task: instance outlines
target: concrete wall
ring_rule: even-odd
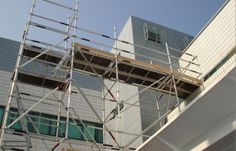
[[[109,127],[118,130],[130,133],[136,134],[140,134],[141,132],[141,127],[140,108],[138,107],[133,107],[127,110],[126,108],[130,106],[126,104],[125,103],[123,110],[125,110],[122,114],[121,112],[121,117],[119,121],[118,117],[107,123]],[[120,95],[120,101],[125,100],[129,97],[137,93],[139,89],[135,86],[130,85],[122,83],[118,84]],[[119,39],[132,43],[133,43],[133,36],[132,21],[130,17],[122,30],[118,38]],[[134,47],[131,45],[129,45],[119,42],[118,41],[117,46],[120,49],[127,50],[132,53],[130,53],[120,52],[120,55],[135,59],[134,58]],[[119,133],[120,134],[114,133],[119,143],[123,146],[133,139],[134,139],[134,135],[125,134]],[[114,102],[106,101],[105,112],[106,117],[116,106],[116,102]],[[112,144],[116,145],[114,143],[114,142],[111,137],[107,134],[103,137],[105,137],[105,143]],[[136,147],[142,143],[142,138],[139,138],[133,143],[128,147]],[[138,95],[126,102],[130,104],[135,102],[139,100]],[[110,88],[114,82],[115,81],[104,80],[105,84]],[[116,98],[116,87],[117,85],[115,84],[111,91],[114,95]],[[107,99],[113,99],[109,94],[106,98]],[[110,51],[114,53],[115,53],[115,50]],[[107,92],[105,89],[105,93]],[[139,102],[137,105],[139,106]]]

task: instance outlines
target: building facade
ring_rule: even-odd
[[[137,17],[131,16],[128,20],[117,39],[119,39],[126,42],[126,43],[118,41],[117,43],[118,53],[122,56],[124,56],[150,64],[157,64],[169,69],[169,64],[166,46],[167,43],[171,56],[172,66],[174,70],[179,70],[179,62],[178,58],[182,55],[184,49],[193,38],[192,36],[149,21],[144,20]],[[120,119],[115,119],[109,123],[111,127],[118,129],[118,124],[121,130],[137,134],[135,135],[144,134],[134,141],[135,136],[124,134],[120,134],[122,139],[121,144],[125,146],[129,145],[134,148],[135,148],[153,134],[166,123],[165,115],[169,110],[171,108],[177,104],[175,97],[158,91],[149,89],[142,92],[142,90],[146,88],[127,84],[119,83],[118,87],[119,87],[120,100],[125,102],[124,107],[125,111],[120,114],[122,114]],[[108,115],[112,110],[111,106],[115,107],[117,103],[111,102],[106,107],[106,114]],[[141,71],[131,71],[134,72],[138,72],[140,76],[149,77]],[[117,94],[116,83],[112,90],[113,94]],[[110,86],[114,83],[106,80],[105,79],[105,83]],[[151,125],[156,122],[153,127],[147,128]],[[133,44],[133,45],[126,44],[127,42]],[[135,104],[132,108],[130,104]],[[116,49],[111,51],[115,53]],[[179,101],[183,101],[180,97]],[[111,140],[108,136],[108,141]],[[130,108],[127,111],[126,108]],[[148,128],[150,130],[144,130]]]
[[[49,97],[36,108],[29,112],[29,117],[26,117],[28,130],[32,137],[31,142],[33,147],[32,150],[50,150],[55,144],[59,140],[65,137],[66,113],[65,107],[62,106],[56,101],[61,94],[58,90],[54,95]],[[85,137],[86,137],[90,143],[94,138],[99,143],[103,143],[103,135],[102,124],[100,123],[82,97],[75,85],[74,84],[72,94],[72,105],[75,110],[90,132],[92,136],[83,128],[78,118],[74,115],[70,118],[69,134],[68,135],[69,139],[73,142],[72,147],[84,150],[91,150],[91,148]],[[8,99],[11,81],[12,78],[20,43],[15,41],[2,38],[0,38],[0,53],[1,51],[0,59],[0,86],[0,110],[1,122],[2,124],[4,110]],[[101,105],[102,98],[101,89],[102,89],[101,85],[97,79],[93,77],[91,77],[77,73],[75,73],[74,78],[79,84],[85,95],[90,99],[98,114],[102,119],[102,103]],[[51,89],[42,87],[38,85],[25,84],[24,82],[19,81],[18,85],[22,102],[25,108],[28,108],[46,95]],[[12,150],[16,149],[24,151],[25,147],[16,147],[19,146],[26,146],[25,140],[25,132],[22,128],[22,123],[18,122],[5,134],[4,141],[7,149]],[[52,74],[48,66],[46,66],[39,62],[36,62],[31,65],[24,67],[21,72],[34,73],[46,74]],[[16,98],[14,98],[11,107],[7,123],[8,125],[19,116],[17,108]],[[65,149],[65,142],[56,149],[59,150]],[[77,127],[75,124],[72,119],[76,119]],[[62,101],[65,103],[67,102],[66,98]],[[30,119],[34,121],[32,125]],[[81,131],[77,130],[79,126]],[[85,136],[81,134],[82,132],[86,135]],[[34,127],[35,127],[39,130],[37,131]]]
[[[157,130],[165,124],[165,118],[161,119],[156,125],[146,132],[140,137],[136,138],[145,129],[155,121],[159,119],[168,110],[165,106],[167,98],[167,95],[159,93],[153,90],[148,90],[138,95],[135,95],[144,89],[133,85],[125,84],[121,82],[119,85],[120,101],[125,101],[124,109],[130,106],[129,104],[135,103],[134,107],[128,109],[122,113],[120,119],[116,117],[106,124],[113,131],[116,138],[121,145],[130,148],[136,148],[141,144]],[[178,64],[177,58],[181,56],[183,50],[193,37],[166,27],[132,16],[127,22],[120,34],[118,38],[134,44],[128,45],[118,42],[117,47],[126,51],[119,51],[120,55],[145,62],[151,64],[159,64],[165,67],[169,66],[168,58],[166,54],[166,41],[170,49],[170,53],[173,57],[173,68],[177,70]],[[66,108],[62,106],[57,101],[63,93],[57,90],[55,94],[49,97],[42,103],[29,113],[27,120],[33,120],[35,124],[30,124],[30,121],[27,122],[29,134],[34,136],[31,142],[34,150],[48,150],[47,146],[53,146],[56,140],[60,140],[65,136],[66,122]],[[71,123],[69,127],[69,132],[68,136],[72,142],[72,147],[84,150],[90,150],[97,147],[89,144],[94,140],[100,144],[108,144],[108,150],[115,144],[109,133],[105,132],[101,123],[86,102],[76,85],[72,85],[72,105],[78,115],[73,114],[70,119]],[[39,75],[54,78],[53,66],[39,61],[35,61],[31,64],[26,66],[20,71],[19,82],[20,94],[22,101],[24,107],[29,108],[38,100],[43,97],[48,93],[52,90],[44,86],[44,82],[39,82],[41,85],[30,84],[30,79],[24,79],[24,73],[35,75]],[[72,77],[81,88],[83,92],[90,101],[101,119],[106,118],[116,106],[109,95],[105,99],[105,104],[103,104],[104,99],[103,96],[107,92],[98,78],[85,74],[74,72]],[[8,99],[10,85],[20,44],[19,42],[1,38],[0,42],[1,50],[0,62],[1,76],[1,96],[0,100],[1,110],[1,120],[3,117],[4,109]],[[16,140],[17,144],[5,142],[9,149],[16,149],[14,146],[26,144],[19,141],[26,139],[20,122],[18,122],[9,130],[9,134],[6,134],[6,138]],[[11,109],[8,124],[19,116],[17,108],[16,98],[14,97]],[[86,125],[92,136],[84,129],[79,120],[78,116]],[[104,83],[110,88],[114,82],[104,79]],[[63,142],[57,149],[60,150],[66,147]],[[116,92],[116,85],[110,90],[114,95]],[[67,93],[62,101],[66,104],[68,95]],[[26,62],[29,58],[23,56],[22,63]],[[54,56],[63,56],[58,51]],[[160,102],[157,97],[162,95],[162,99]],[[27,84],[23,80],[29,80]],[[41,140],[43,143],[36,143]],[[144,76],[141,71],[140,76]],[[173,106],[177,103],[173,101]],[[76,126],[73,120],[77,122]],[[144,46],[146,50],[142,49]],[[57,73],[58,75],[64,73]],[[38,131],[34,128],[38,128]]]
[[[114,84],[114,81],[103,79],[102,82],[99,78],[78,72],[73,72],[73,78],[77,85],[72,84],[71,105],[76,112],[71,115],[69,122],[69,130],[68,137],[72,142],[72,147],[82,150],[89,150],[97,148],[90,143],[94,140],[99,144],[108,150],[115,146],[115,142],[109,132],[104,131],[103,123],[96,117],[83,95],[90,101],[100,119],[107,120],[105,119],[117,106],[111,95],[103,96],[109,92],[104,88],[103,83],[109,88],[112,87],[110,91],[114,94],[118,94],[116,97],[123,105],[120,115],[109,119],[106,124],[108,128],[112,131],[118,143],[126,148],[135,149],[152,135],[166,124],[170,120],[165,114],[174,108],[187,98],[177,98],[173,94],[169,95],[152,89],[144,90],[146,88],[130,84],[124,84],[124,81],[120,82]],[[183,51],[194,38],[190,35],[132,16],[131,16],[122,30],[118,38],[124,42],[118,41],[116,46],[119,50],[118,55],[128,57],[143,62],[154,65],[159,65],[164,68],[173,68],[174,71],[182,72],[187,60],[192,60],[192,58],[184,58]],[[28,132],[34,137],[31,141],[34,150],[48,150],[47,145],[51,147],[57,145],[54,141],[59,141],[65,136],[66,130],[66,116],[68,108],[59,103],[64,92],[59,91],[55,91],[54,95],[51,95],[30,112],[26,119]],[[50,84],[46,85],[47,80],[53,79],[60,82],[60,78],[56,79],[54,71],[55,65],[47,62],[47,55],[44,62],[36,60],[31,64],[26,66],[20,70],[18,90],[15,90],[15,94],[19,93],[24,107],[29,108],[38,100],[51,92],[53,86]],[[0,119],[2,119],[5,106],[7,103],[11,81],[20,44],[14,41],[0,38],[0,74],[0,83],[2,86],[0,89]],[[15,123],[6,135],[5,144],[10,149],[17,149],[13,146],[21,145],[25,145],[26,142],[21,143],[22,139],[27,141],[27,137],[22,127],[21,121]],[[15,119],[19,117],[17,99],[15,95],[11,106],[9,118],[7,124],[11,123]],[[147,79],[151,74],[145,74],[141,71],[133,71]],[[69,94],[65,93],[62,101],[65,105]],[[59,52],[53,52],[56,54],[50,54],[60,58],[64,55]],[[65,142],[56,149],[61,150],[67,146]],[[57,76],[66,77],[65,73],[58,71]],[[23,55],[22,63],[28,61],[27,55]],[[16,144],[6,141],[15,140]],[[86,130],[82,125],[82,120],[85,124]],[[38,47],[32,47],[32,49],[42,49]],[[29,77],[35,77],[37,74],[38,78],[34,79]],[[191,71],[186,70],[187,73],[192,74]],[[115,53],[115,48],[110,52]],[[41,140],[43,143],[36,143]],[[78,84],[82,91],[78,89]],[[174,88],[170,88],[172,93]],[[37,41],[32,42],[37,43]]]
[[[185,110],[179,113],[176,109],[172,114],[176,114],[175,118],[164,126],[161,130],[157,131],[149,140],[137,149],[141,151],[149,151],[157,148],[168,151],[177,150],[186,150],[197,151],[201,150],[206,151],[233,151],[236,149],[235,140],[235,123],[236,119],[235,108],[235,94],[236,80],[235,82],[236,74],[236,59],[235,55],[236,49],[236,11],[236,0],[228,0],[212,18],[204,28],[200,32],[185,50],[185,52],[197,55],[201,66],[202,75],[200,76],[204,82],[201,94],[195,96],[192,102],[184,107]],[[186,72],[186,74],[193,75],[195,74],[193,73]],[[187,58],[187,56],[182,56],[181,58]],[[184,64],[181,60],[179,64]]]

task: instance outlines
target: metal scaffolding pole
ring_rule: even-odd
[[[60,99],[58,99],[58,107],[57,120],[57,124],[56,135],[57,139],[59,136],[59,128],[60,124],[61,112],[61,105],[60,101],[62,101],[62,94],[60,91]],[[58,139],[58,140],[59,140],[60,139]]]
[[[75,85],[76,85],[77,88],[85,100],[86,102],[89,106],[101,124],[102,123],[103,123],[102,117],[101,119],[100,117],[95,109],[89,100],[83,92],[76,81],[73,80]],[[109,129],[106,125],[105,123],[103,124],[105,129],[109,132],[109,134],[112,138],[114,142],[115,142],[118,147],[120,147],[120,146],[116,139]]]
[[[116,86],[116,92],[117,106],[118,108],[117,123],[118,121],[117,126],[117,131],[120,131],[121,129],[121,112],[120,114],[121,109],[121,105],[122,103],[120,99],[120,95],[119,82],[119,75],[118,60],[118,55],[120,55],[118,51],[117,38],[117,31],[115,27],[113,29],[114,35],[114,39],[115,39],[114,43],[115,55],[115,65],[116,71],[115,69],[116,73],[115,71],[116,75],[116,82],[115,80]],[[119,143],[120,143],[121,139],[119,135],[121,134],[117,133],[116,136]]]
[[[16,101],[19,101],[19,103],[24,113],[26,111],[22,103],[21,101],[20,103],[20,99],[21,99],[19,88],[17,84],[16,87],[18,97],[19,95],[19,100]],[[26,116],[29,120],[29,121],[32,125],[37,134],[40,134],[39,131],[35,125],[35,124],[30,116],[26,115]],[[48,144],[46,143],[44,139],[40,139],[47,149],[49,150]],[[28,135],[30,135],[29,133]]]
[[[11,127],[20,120],[31,111],[38,105],[41,103],[48,97],[59,89],[59,87],[56,87],[56,88],[46,95],[41,99],[38,101],[33,105],[26,111],[17,118],[11,123],[7,126],[4,128],[10,128]]]
[[[70,68],[70,72],[68,76],[69,80],[68,97],[68,99],[66,111],[67,111],[66,116],[66,132],[65,136],[66,144],[66,149],[68,149],[68,141],[69,125],[70,123],[69,116],[71,108],[71,100],[72,86],[73,72],[74,62],[75,46],[74,48],[75,42],[75,37],[73,37],[72,42],[73,47],[72,48],[71,53]],[[74,18],[72,18],[72,22],[74,22],[74,26],[77,27],[78,14],[78,10],[79,0],[76,0],[75,9],[75,11]],[[76,32],[76,28],[74,28],[73,31],[73,35],[74,35],[78,34]],[[69,30],[68,28],[68,32],[69,34]]]
[[[169,76],[167,76],[162,78],[161,78],[152,84],[143,89],[137,93],[133,95],[125,100],[126,103],[132,98],[143,93],[147,90],[153,85],[156,85],[154,84],[161,82],[159,81],[163,80],[157,88],[159,88],[156,90],[160,90],[158,89],[165,84],[168,84],[167,80],[169,79]],[[132,107],[140,101],[138,100],[136,101],[135,102],[131,104],[123,110],[120,112],[125,112],[127,110]],[[162,89],[161,87],[160,91]]]
[[[36,0],[33,0],[33,1],[27,23],[26,23],[23,35],[21,41],[21,43],[19,51],[17,58],[16,65],[14,73],[12,82],[9,96],[7,106],[6,104],[5,111],[3,119],[2,129],[0,139],[0,146],[3,147],[3,140],[6,127],[7,120],[9,113],[11,104],[13,97],[13,95],[17,80],[18,76],[19,69],[20,67],[20,63],[23,51],[25,41],[29,31],[29,25],[32,18],[32,14],[33,14],[35,8]]]
[[[125,144],[124,148],[126,148],[126,149],[140,137],[143,135],[149,130],[153,127],[161,120],[167,116],[170,112],[169,110],[168,112],[167,112],[161,116],[161,117],[156,120],[151,124],[147,127],[137,136],[126,144]]]
[[[31,137],[32,135],[27,128],[27,119],[31,122],[38,135],[40,136],[39,127],[35,126],[34,122],[31,118],[30,111],[33,111],[40,104],[47,101],[50,95],[60,90],[60,95],[58,101],[59,107],[57,115],[56,126],[52,124],[52,127],[56,127],[56,142],[52,147],[48,147],[47,143],[43,138],[42,140],[45,146],[54,150],[61,144],[65,144],[66,150],[70,150],[74,144],[71,145],[69,134],[70,130],[70,124],[74,124],[79,132],[91,147],[93,149],[94,145],[89,142],[92,141],[99,151],[103,149],[104,144],[97,143],[95,138],[89,130],[87,126],[73,107],[72,98],[72,90],[73,86],[76,86],[81,95],[94,113],[100,123],[103,124],[103,127],[95,126],[95,129],[103,130],[103,137],[105,137],[105,132],[106,130],[113,140],[119,150],[128,149],[128,147],[140,137],[149,137],[145,133],[154,126],[159,123],[161,128],[164,124],[163,119],[172,111],[168,110],[162,115],[160,111],[163,108],[159,106],[160,97],[156,95],[158,115],[159,118],[146,128],[139,134],[123,131],[121,124],[122,113],[132,107],[141,105],[135,105],[139,101],[132,103],[127,103],[133,98],[149,89],[153,89],[156,91],[168,93],[169,98],[175,95],[177,101],[177,105],[180,111],[178,92],[188,91],[182,88],[178,84],[183,75],[179,76],[177,73],[175,78],[175,69],[173,68],[178,67],[180,70],[180,74],[186,71],[190,64],[196,65],[191,61],[181,60],[190,63],[185,67],[183,68],[174,64],[171,59],[180,59],[171,55],[169,49],[175,50],[168,46],[167,42],[165,42],[166,53],[160,51],[160,52],[140,45],[121,40],[117,38],[117,31],[115,26],[113,30],[114,37],[113,38],[86,30],[88,32],[107,38],[115,40],[112,48],[115,52],[115,58],[110,61],[111,68],[106,67],[111,74],[116,74],[111,79],[110,74],[107,78],[104,71],[102,75],[93,64],[92,60],[97,56],[93,56],[90,58],[80,49],[76,50],[76,40],[78,39],[97,44],[102,45],[102,43],[83,38],[77,37],[77,30],[81,29],[77,27],[79,0],[76,0],[75,8],[68,7],[49,0],[41,0],[43,1],[62,8],[72,10],[74,14],[71,20],[68,16],[67,24],[50,18],[49,18],[34,14],[35,5],[37,0],[33,0],[29,17],[24,30],[13,76],[11,86],[10,93],[4,114],[2,129],[0,137],[0,147],[4,149],[4,134],[15,124],[20,121],[27,136]],[[156,79],[148,81],[148,74],[152,72],[152,68],[149,69],[142,78],[146,78],[141,83],[145,88],[130,96],[123,100],[121,99],[120,88],[120,82],[128,83],[132,85],[136,86],[140,83],[130,83],[127,79],[123,81],[122,78],[122,71],[121,62],[119,59],[120,52],[132,53],[118,48],[118,42],[134,46],[166,56],[169,60],[165,62],[169,67],[168,73],[163,72],[163,77],[159,77]],[[56,81],[61,84],[56,84],[50,89],[51,91],[43,96],[38,96],[39,99],[27,98],[24,100],[29,101],[34,104],[27,109],[23,109],[20,103],[20,95],[14,96],[16,89],[19,76],[22,72],[20,69],[27,65],[35,62],[39,62],[42,64],[46,63],[47,72],[52,66],[57,71],[63,68],[63,73],[69,73],[66,78],[66,80],[61,80],[57,73],[53,75],[57,78],[51,84]],[[86,72],[88,68],[92,70],[87,72],[88,74],[92,75],[96,74],[102,85],[102,118],[93,105],[74,79],[73,72],[80,70],[80,68],[73,69],[78,66],[77,65],[76,59],[75,52],[79,52],[86,63],[83,71],[79,72]],[[30,26],[47,30],[64,35],[65,37],[59,42],[55,44],[50,44],[47,42],[41,42],[36,40],[32,40],[27,38]],[[117,112],[115,117],[117,125],[114,130],[110,129],[106,124],[106,120],[109,115],[106,118],[106,97],[108,94],[112,97],[112,101],[116,103]],[[32,17],[61,24],[66,26],[66,31],[60,30],[31,21]],[[42,51],[37,51],[35,56],[28,56],[23,53],[27,48],[23,46],[29,42],[36,43],[35,47],[43,45]],[[12,105],[13,99],[16,97],[19,115],[14,121],[7,125],[7,121]],[[54,60],[50,62],[50,59],[40,60],[40,58],[51,56],[47,54],[56,52],[58,50],[65,50],[63,58],[59,53],[54,56]],[[65,116],[65,136],[60,139],[60,124],[61,116]],[[123,146],[121,144],[124,134],[135,136]],[[109,90],[105,84],[104,77],[114,81]],[[128,78],[132,77],[131,72],[139,66],[134,64],[128,74],[127,72]],[[44,84],[45,79],[49,78],[54,79],[47,74],[41,76]],[[68,92],[67,102],[64,104],[63,100],[66,92]],[[28,142],[27,150],[30,150],[31,144],[30,139],[26,138]],[[68,49],[68,41],[72,42],[72,48]],[[21,62],[24,55],[26,59],[23,63]],[[83,129],[78,125],[78,121],[82,124]],[[114,88],[116,95],[111,94]],[[48,103],[44,105],[53,105],[53,102]],[[65,47],[59,45],[65,42]],[[46,88],[42,83],[40,88]],[[41,138],[46,137],[49,141],[48,137],[41,135]],[[41,70],[37,69],[39,75]],[[56,59],[61,60],[57,63]],[[124,104],[127,104],[123,110]],[[64,115],[63,110],[67,113]],[[19,90],[17,94],[21,94]],[[139,77],[134,74],[133,76]],[[169,100],[167,104],[168,107]]]
[[[105,93],[105,89],[104,84],[105,86],[104,79],[101,80],[103,80],[102,89],[102,108],[103,118],[102,119],[103,123],[102,121],[103,126],[102,131],[103,129],[103,139],[105,140],[106,137],[104,123],[105,123],[106,111],[106,104]]]
[[[158,92],[155,92],[155,98],[157,107],[158,117],[159,119],[161,117],[161,113],[160,108],[161,110],[160,106],[159,102],[160,104],[159,100],[160,101],[159,97],[160,99]],[[160,123],[160,127],[162,127],[162,120],[160,120],[159,125]]]
[[[20,106],[19,104],[19,100],[17,100],[17,103],[19,111],[19,117],[16,118],[13,122],[8,125],[6,125],[10,110],[11,106],[15,91],[18,78],[19,78],[19,74],[20,68],[22,68],[26,65],[35,62],[39,58],[44,55],[50,51],[54,48],[59,48],[59,45],[64,42],[67,42],[69,38],[73,37],[73,45],[75,44],[75,40],[76,28],[74,28],[74,35],[70,36],[67,35],[63,40],[53,45],[48,45],[46,49],[42,52],[35,56],[31,58],[29,56],[29,60],[20,64],[22,59],[23,54],[25,47],[26,42],[29,31],[30,26],[38,25],[37,23],[33,24],[32,19],[32,17],[38,16],[34,15],[34,10],[36,6],[36,1],[38,0],[33,0],[33,1],[29,15],[27,22],[25,26],[23,35],[21,41],[21,43],[18,54],[15,68],[11,86],[10,93],[7,104],[5,108],[5,110],[3,120],[2,129],[0,139],[0,144],[1,148],[4,148],[4,135],[6,130],[10,128],[20,120],[22,124],[25,128],[23,128],[23,130],[28,131],[26,126],[27,123],[23,123],[22,121],[25,120],[24,116],[28,116],[27,114],[35,108],[40,104],[49,96],[61,88],[62,87],[58,86],[53,90],[49,93],[43,97],[29,108],[27,110],[23,111],[22,111]],[[76,0],[76,5],[75,20],[77,20],[78,8],[78,0]],[[58,116],[57,123],[57,137],[59,134],[59,130],[58,132],[60,116]],[[34,124],[32,122],[33,126],[33,127],[37,133],[39,135],[39,131],[35,129],[36,128]],[[63,5],[56,3],[49,3],[62,7]],[[73,27],[77,26],[77,21],[74,21],[74,23]],[[73,64],[71,68],[69,68],[72,73],[73,70]],[[43,141],[43,142],[46,146],[48,148],[47,144]],[[28,144],[27,150],[29,150],[29,146]],[[29,118],[30,122],[31,121],[33,120]],[[33,41],[31,42],[36,42],[37,44],[37,41]],[[72,52],[72,55],[74,55],[74,52]],[[69,8],[65,6],[64,8]],[[42,27],[38,26],[36,26],[40,28]],[[71,79],[69,82],[71,83]],[[18,99],[20,99],[19,96]],[[46,18],[41,18],[44,19]]]
[[[30,148],[32,148],[32,145],[31,140],[29,136],[29,131],[27,125],[26,118],[24,118],[20,120],[21,125],[23,130],[25,133],[25,137],[26,141],[27,151],[30,151]],[[24,113],[25,111],[23,105],[20,101],[20,95],[19,90],[17,85],[16,84],[16,88],[17,94],[16,101],[18,109],[18,112],[20,115]]]
[[[176,99],[178,108],[180,113],[181,110],[179,104],[180,104],[179,100],[178,93],[176,85],[176,83],[174,75],[174,71],[173,70],[171,58],[168,45],[166,41],[165,44],[167,53],[167,57],[168,57],[169,64],[171,75],[172,80],[174,88],[175,94]]]
[[[58,111],[57,122],[56,137],[58,138],[59,136],[59,128],[60,124],[61,112],[62,111],[61,107],[61,103],[63,100],[64,96],[66,92],[66,90],[63,94],[62,96],[62,92],[60,92],[60,96],[58,101],[59,105],[57,106],[59,106]],[[65,35],[65,39],[68,35],[70,30],[69,26],[70,24],[70,17],[68,14],[67,22],[68,26],[66,26],[66,31],[67,35]],[[55,75],[57,71],[64,62],[66,60],[63,60],[63,57],[62,59],[59,63],[58,65],[60,66],[56,66],[55,70],[55,74],[54,72]],[[65,41],[64,48],[64,49],[68,51],[67,55],[68,54],[67,58],[69,55],[70,50],[67,50],[68,45],[68,41]],[[58,139],[58,146],[61,145],[59,144],[65,140],[66,139]]]

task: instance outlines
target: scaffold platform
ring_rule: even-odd
[[[162,78],[172,78],[168,75],[174,74],[175,81],[178,81],[177,88],[179,98],[186,98],[194,92],[198,88],[201,86],[202,82],[201,80],[188,76],[178,72],[175,70],[172,74],[168,67],[164,67],[160,65],[156,64],[150,64],[137,60],[118,55],[119,82],[121,82],[138,86],[142,86],[146,87],[151,85],[153,85],[149,88],[154,89],[160,88],[161,81],[154,84],[153,83]],[[98,75],[104,78],[108,79],[115,80],[116,76],[114,67],[115,65],[115,54],[94,48],[76,43],[75,45],[74,68],[92,75]],[[32,84],[39,85],[51,88],[55,88],[58,84],[63,85],[64,79],[60,81],[60,80],[50,77],[44,76],[40,76],[32,74],[20,73],[19,79],[20,81]],[[50,51],[36,59],[39,61],[42,61],[49,64],[58,64],[63,56],[59,53],[54,53],[57,51]],[[25,45],[23,55],[25,57],[33,58],[39,54],[45,49],[37,47],[30,45]],[[171,89],[171,93],[175,89],[168,84],[163,84],[161,91],[166,92],[166,93]],[[68,64],[64,66],[70,66]],[[30,79],[36,79],[34,80],[28,80]],[[168,81],[168,79],[165,80]]]

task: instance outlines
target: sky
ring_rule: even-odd
[[[80,0],[79,7],[79,15],[78,26],[84,28],[101,33],[108,35],[113,35],[113,27],[115,26],[119,34],[122,28],[125,24],[129,16],[135,16],[169,27],[194,36],[204,27],[210,19],[224,3],[226,0]],[[0,0],[0,37],[2,37],[18,41],[20,41],[23,31],[29,12],[32,0]],[[62,12],[54,8],[47,11],[45,5],[41,4],[39,13],[50,16],[52,14],[57,15]],[[55,0],[69,5],[70,1],[75,1],[73,0]],[[65,17],[62,19],[65,20]]]

